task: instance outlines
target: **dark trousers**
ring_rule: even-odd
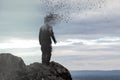
[[[51,57],[52,48],[51,45],[41,45],[42,57],[42,64],[49,65],[49,64]]]

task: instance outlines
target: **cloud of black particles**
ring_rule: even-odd
[[[71,16],[73,13],[78,13],[82,12],[86,10],[91,10],[98,9],[104,6],[105,0],[40,0],[40,7],[42,11],[46,16],[52,14],[53,14],[54,17],[55,15],[54,20],[56,24],[62,21],[68,22],[72,19]]]

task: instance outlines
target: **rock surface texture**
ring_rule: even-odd
[[[26,66],[24,62],[21,58],[10,54],[5,53],[3,54],[4,53],[0,54],[0,80],[72,80],[70,72],[63,66],[60,64],[52,61],[48,66],[44,65],[40,63],[33,63],[29,65]]]

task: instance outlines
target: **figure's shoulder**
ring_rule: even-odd
[[[43,25],[39,28],[44,28],[46,26],[44,25]]]
[[[53,30],[52,26],[48,25],[42,25],[40,29],[41,30],[47,30],[51,32]]]
[[[45,29],[47,27],[44,25],[43,24],[40,28],[40,30]]]

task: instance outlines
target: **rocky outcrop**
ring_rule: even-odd
[[[70,73],[65,67],[58,63],[51,61],[53,62],[50,62],[49,66],[44,65],[40,63],[33,63],[29,65],[26,66],[23,60],[19,57],[9,54],[3,53],[5,54],[0,54],[0,80],[72,80]]]
[[[25,69],[26,71],[26,66],[21,58],[14,56],[10,54],[0,54],[0,80],[16,80],[14,79],[19,80],[23,79],[22,78],[22,75],[20,75],[26,72]]]

